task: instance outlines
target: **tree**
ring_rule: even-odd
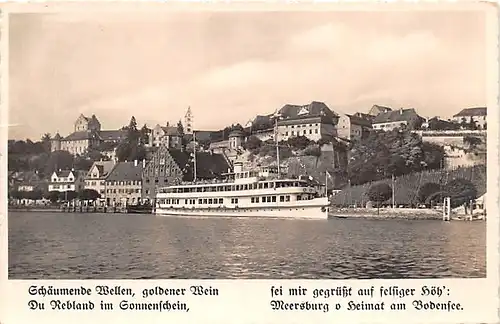
[[[49,191],[45,196],[45,198],[50,200],[53,204],[54,203],[58,201],[60,196],[60,192],[58,191]]]
[[[287,141],[288,144],[293,148],[301,150],[305,149],[310,143],[311,141],[305,136],[292,136],[294,137],[290,137]]]
[[[306,155],[312,156],[319,157],[321,156],[321,149],[319,145],[315,144],[311,145],[307,146],[304,153]]]
[[[446,184],[445,192],[447,196],[451,198],[451,204],[453,208],[463,205],[465,205],[465,209],[467,214],[467,204],[472,200],[476,199],[478,194],[475,185],[470,181],[466,179],[462,178],[457,178],[452,180]]]
[[[426,182],[428,183],[424,183],[418,190],[417,193],[417,197],[418,201],[427,205],[427,199],[432,195],[437,192],[441,191],[441,185],[437,183],[431,182]]]
[[[478,145],[482,144],[482,142],[481,138],[467,135],[468,136],[464,136],[463,140],[464,144],[468,145],[469,148],[472,149],[476,148]]]
[[[46,133],[42,136],[41,141],[43,146],[46,152],[50,152],[51,150],[51,137],[50,133]]]
[[[141,136],[140,132],[137,128],[137,124],[134,116],[132,116],[129,125],[123,128],[126,130],[126,136],[118,146],[116,152],[117,157],[119,161],[125,161],[141,160],[146,157],[146,152],[144,147],[141,143]]]
[[[261,147],[262,143],[262,141],[257,137],[253,135],[249,137],[248,137],[247,141],[244,144],[245,149],[252,151],[256,151],[257,150]]]
[[[140,141],[141,145],[145,145],[149,142],[149,138],[151,131],[147,126],[148,125],[144,124],[140,131]]]
[[[182,123],[180,119],[177,124],[177,130],[179,134],[181,142],[181,148],[184,149],[185,149],[187,143],[186,142],[186,138],[184,128]]]
[[[92,189],[84,189],[78,193],[78,198],[82,200],[89,200],[94,201],[102,197],[101,196],[96,190]]]
[[[352,144],[350,151],[350,159],[347,171],[352,184],[356,185],[387,178],[393,175],[397,176],[429,169],[436,169],[441,167],[444,156],[444,150],[436,145],[428,143],[424,143],[419,135],[403,130],[395,130],[387,132],[370,132],[368,136]]]
[[[380,203],[387,201],[392,195],[392,190],[391,186],[386,183],[376,183],[369,187],[368,192],[367,190],[367,195],[370,200],[377,203],[377,214],[379,214],[379,211]]]
[[[425,201],[424,203],[427,205],[431,205],[431,207],[433,203],[437,201],[442,202],[444,197],[446,196],[446,193],[443,191],[436,191],[428,196]]]
[[[93,161],[92,159],[84,158],[86,157],[76,156],[74,162],[74,168],[77,170],[89,170],[91,167],[93,163]]]
[[[64,192],[59,192],[59,199],[67,201],[70,201],[76,198],[77,198],[78,195],[77,192],[73,191],[68,191]]]
[[[43,193],[39,190],[32,190],[34,191],[29,191],[24,193],[24,198],[32,200],[39,200],[43,198]]]
[[[69,152],[65,151],[53,151],[50,155],[46,163],[45,168],[43,173],[47,176],[49,176],[55,171],[60,169],[64,170],[65,169],[71,169],[74,164],[74,157]]]

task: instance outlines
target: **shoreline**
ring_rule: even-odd
[[[441,212],[437,210],[421,209],[397,209],[393,210],[392,208],[382,209],[381,208],[378,215],[376,209],[359,208],[353,209],[336,209],[328,213],[328,218],[357,219],[396,220],[394,219],[407,220],[438,220],[442,221],[443,217]],[[56,208],[9,208],[7,212],[35,212],[39,213],[60,212],[64,212],[63,210]],[[467,215],[459,215],[451,213],[451,220],[463,220]],[[478,218],[484,216],[476,214],[476,218],[472,220],[485,220],[485,218]],[[83,214],[86,212],[80,212],[70,212],[76,214]]]
[[[331,210],[328,214],[329,218],[355,218],[374,219],[381,220],[388,219],[395,220],[393,219],[410,220],[443,220],[443,216],[441,210],[427,209],[394,208],[396,209],[388,208],[381,208],[378,214],[376,208],[353,208],[349,209],[345,208]],[[453,213],[450,216],[450,220],[461,220],[469,215],[461,215]],[[476,217],[484,215],[475,214],[476,218],[475,220],[483,220]]]

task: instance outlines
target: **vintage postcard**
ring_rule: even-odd
[[[1,7],[1,201],[0,236],[1,240],[0,323],[128,322],[163,323],[333,323],[498,323],[498,87],[498,9],[493,3],[403,4],[209,3],[103,3],[8,4]]]

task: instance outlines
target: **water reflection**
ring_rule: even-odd
[[[342,219],[333,219],[326,221],[216,218],[172,218],[147,215],[125,215],[40,213],[10,213],[9,218],[9,277],[21,279],[36,278],[52,279],[61,278],[69,279],[104,278],[118,279],[155,278],[161,279],[174,278],[328,278],[335,279],[470,277],[486,277],[486,224],[482,222],[457,222]]]

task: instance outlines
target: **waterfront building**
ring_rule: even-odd
[[[144,201],[153,200],[158,192],[159,188],[188,181],[193,181],[194,177],[194,153],[177,149],[168,148],[163,146],[156,149],[151,158],[145,165],[142,175],[142,198]],[[218,177],[222,174],[228,171],[231,167],[227,159],[221,154],[216,154],[209,152],[196,152],[196,178],[199,180],[210,180]]]
[[[487,124],[487,107],[477,107],[475,108],[467,108],[462,110],[458,113],[454,115],[452,119],[459,124],[464,123],[470,123],[475,122],[476,126],[480,129],[485,129]]]
[[[169,148],[180,148],[182,143],[181,139],[181,135],[177,127],[178,126],[170,126],[168,122],[166,126],[162,126],[158,124],[151,130],[151,134],[149,138],[148,146],[153,147],[165,146]]]
[[[106,195],[105,188],[106,190],[105,181],[106,179],[116,164],[114,161],[97,161],[93,163],[93,164],[86,175],[85,180],[85,189],[89,189],[97,191],[101,196],[104,199]]]
[[[48,191],[57,191],[61,192],[72,191],[78,192],[84,189],[85,183],[85,178],[86,172],[78,170],[70,169],[72,170],[62,170],[54,171],[51,176],[50,181],[48,185]]]
[[[142,176],[143,166],[146,164],[144,160],[141,164],[138,160],[131,162],[117,162],[116,164],[105,179],[105,196],[106,204],[110,206],[120,206],[133,205],[141,202]]]
[[[419,116],[413,108],[409,109],[405,109],[401,108],[401,109],[394,111],[390,111],[383,113],[378,114],[375,118],[372,124],[373,129],[378,130],[388,131],[392,130],[396,128],[406,128],[411,130],[418,129],[421,125],[424,120],[423,118]]]
[[[360,139],[369,132],[372,127],[371,123],[369,120],[357,117],[357,116],[346,114],[342,114],[339,118],[337,126],[337,135],[338,137],[350,140],[356,140]]]

